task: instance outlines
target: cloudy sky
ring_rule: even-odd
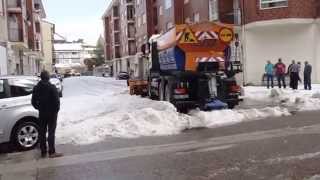
[[[100,34],[103,34],[103,25],[101,17],[109,4],[111,0],[43,0],[47,16],[47,20],[56,24],[56,32],[64,36],[69,40],[76,40],[82,37],[87,42],[91,44],[95,44]]]

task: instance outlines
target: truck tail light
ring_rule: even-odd
[[[180,95],[187,94],[187,89],[183,88],[176,88],[178,89],[174,89],[174,94]]]
[[[233,85],[230,87],[230,91],[234,93],[240,93],[241,91],[241,87],[238,85]]]

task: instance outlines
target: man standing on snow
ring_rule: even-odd
[[[63,155],[55,152],[55,134],[57,122],[57,118],[60,107],[60,101],[58,92],[55,86],[49,82],[50,78],[49,72],[43,71],[40,76],[42,80],[34,87],[32,97],[32,103],[33,107],[39,111],[40,127],[40,137],[39,137],[41,153],[41,157],[45,158],[47,155],[47,140],[46,135],[48,131],[49,158],[53,158],[60,157]]]
[[[311,81],[312,67],[308,62],[308,61],[305,62],[304,73],[304,88],[305,90],[309,90],[313,89],[311,87]]]
[[[278,83],[278,87],[281,88],[282,86],[283,85],[284,88],[286,88],[285,76],[286,70],[286,66],[283,62],[282,64],[282,60],[283,59],[279,58],[278,63],[274,66],[277,79]],[[281,86],[281,82],[282,84]]]
[[[298,88],[298,83],[300,79],[299,73],[301,68],[302,67],[298,64],[294,64],[293,66],[292,64],[291,71],[291,75],[293,79],[292,80],[292,89],[297,90]]]
[[[273,81],[274,65],[269,61],[267,61],[267,64],[265,66],[265,72],[267,76],[267,87],[269,90],[270,86],[270,80],[271,82],[271,88],[275,87],[274,86]]]
[[[289,83],[290,88],[293,88],[293,79],[292,75],[294,74],[291,73],[291,69],[294,64],[296,64],[294,59],[293,61],[292,59],[292,62],[289,66],[287,72],[288,76],[289,74],[290,80],[290,85]]]

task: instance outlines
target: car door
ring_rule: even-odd
[[[3,142],[4,135],[7,133],[7,129],[6,127],[8,126],[9,122],[8,123],[9,119],[10,113],[7,108],[8,108],[9,103],[10,99],[9,92],[10,91],[9,88],[7,80],[0,79],[0,143]]]
[[[21,113],[24,113],[24,111],[28,111],[31,109],[33,109],[31,105],[31,98],[32,90],[37,81],[32,80],[24,79],[10,79],[8,80],[4,80],[3,83],[3,87],[5,94],[5,98],[1,99],[0,102],[0,133],[4,134],[4,139],[0,139],[0,143],[9,140],[8,138],[11,131],[11,129],[16,122],[18,120],[16,116],[17,116]]]

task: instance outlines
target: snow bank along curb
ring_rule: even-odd
[[[66,79],[64,83],[65,89],[65,96],[62,100],[62,104],[57,131],[57,143],[64,143],[87,144],[98,142],[108,137],[134,138],[142,136],[160,136],[178,134],[187,129],[206,127],[210,128],[224,126],[242,122],[256,120],[269,117],[290,115],[289,111],[285,108],[279,107],[269,107],[258,109],[234,110],[227,110],[208,112],[204,112],[197,110],[192,111],[187,115],[178,113],[172,104],[165,102],[160,102],[134,96],[128,95],[125,81],[118,81],[108,78],[80,77],[82,78],[74,78]]]

